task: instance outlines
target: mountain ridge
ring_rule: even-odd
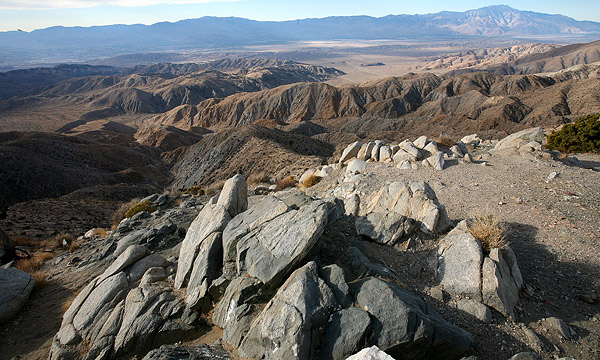
[[[79,58],[89,60],[94,56],[112,56],[133,52],[171,51],[185,49],[225,49],[251,45],[277,44],[311,40],[354,39],[372,40],[377,39],[403,39],[408,38],[494,36],[506,37],[573,36],[591,36],[596,38],[600,36],[600,23],[589,21],[580,21],[564,16],[517,10],[506,6],[495,6],[460,12],[444,12],[421,15],[391,15],[383,17],[360,16],[332,17],[316,19],[301,19],[289,21],[261,21],[232,17],[205,17],[174,22],[162,22],[150,25],[114,25],[87,27],[54,27],[26,32],[0,32],[0,47],[4,53],[0,58],[0,63],[42,57],[49,61],[68,53],[72,57],[75,50]]]

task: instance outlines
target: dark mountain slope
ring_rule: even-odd
[[[37,133],[27,133],[9,132],[0,134],[0,191],[9,203],[14,203],[32,199],[63,196],[76,190],[97,185],[111,185],[123,183],[134,184],[153,184],[163,185],[169,181],[168,168],[162,165],[158,153],[152,149],[140,146],[128,146],[96,143],[76,137]]]

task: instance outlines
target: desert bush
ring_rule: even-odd
[[[227,180],[218,180],[205,188],[204,192],[208,195],[213,195],[220,191],[223,187],[226,181]]]
[[[313,173],[305,179],[303,181],[301,184],[302,186],[307,187],[305,188],[311,187],[318,183],[321,179],[322,178],[318,176]]]
[[[438,145],[438,146],[442,146],[450,148],[451,147],[457,144],[458,143],[449,136],[450,135],[445,134],[441,134],[436,138],[434,139]]]
[[[297,185],[297,182],[294,176],[289,176],[276,182],[275,192],[276,191],[280,191],[290,187],[293,187]]]
[[[507,246],[508,242],[506,239],[506,234],[504,226],[492,214],[487,214],[481,215],[474,216],[469,224],[469,232],[481,242],[484,253],[488,253],[495,248],[503,248]]]
[[[125,218],[129,218],[135,215],[140,212],[145,211],[151,213],[157,210],[156,206],[151,202],[149,201],[144,201],[135,205],[128,210],[125,214]]]
[[[200,196],[204,195],[204,189],[197,185],[193,185],[195,186],[190,186],[189,188],[185,189],[184,194],[189,194],[193,196]]]
[[[111,223],[116,227],[125,217],[126,212],[141,201],[141,199],[139,198],[134,198],[127,202],[120,205],[120,207],[112,214],[111,219]]]
[[[66,242],[68,247],[74,240],[74,236],[70,234],[63,233],[59,233],[53,237],[45,240],[40,243],[40,247],[48,249],[55,249],[63,247],[63,244],[65,240]]]
[[[248,177],[248,184],[253,185],[261,184],[266,183],[270,183],[271,181],[270,176],[264,171],[261,172],[252,174]]]
[[[578,118],[575,122],[564,125],[561,130],[553,132],[547,136],[547,148],[554,149],[565,153],[582,152],[600,152],[600,114],[595,115],[590,115]]]

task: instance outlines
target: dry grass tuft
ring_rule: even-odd
[[[28,259],[20,259],[16,261],[15,266],[17,268],[20,270],[33,275],[36,272],[41,268],[44,262],[53,258],[53,254],[45,252],[41,252],[36,254]]]
[[[484,253],[488,253],[495,248],[503,248],[507,246],[508,242],[506,239],[506,234],[505,227],[491,214],[474,216],[469,225],[469,232],[481,242]]]
[[[39,290],[47,284],[47,273],[43,271],[35,271],[31,276],[33,277],[35,281],[34,288],[35,290]]]
[[[69,252],[72,253],[76,251],[76,250],[80,248],[80,244],[78,242],[74,242],[70,245],[69,250]]]
[[[70,234],[63,233],[59,233],[53,237],[45,240],[40,243],[40,247],[53,250],[53,249],[57,249],[63,247],[65,241],[67,244],[67,246],[71,244],[74,240],[74,236]]]
[[[440,146],[448,147],[449,148],[457,144],[457,142],[449,136],[446,134],[442,134],[435,139],[436,143]]]
[[[31,239],[27,237],[23,236],[19,237],[15,237],[11,238],[14,245],[15,246],[21,246],[32,247],[37,247],[39,244],[39,242],[34,241]]]
[[[271,180],[269,175],[264,171],[261,172],[252,174],[248,177],[247,181],[249,185],[267,184],[271,183]]]
[[[290,187],[293,187],[297,185],[297,182],[294,176],[289,176],[276,182],[275,192],[276,191],[280,191]]]
[[[133,199],[132,199],[126,203],[121,204],[121,206],[112,214],[111,219],[111,223],[116,227],[125,217],[126,212],[141,201],[141,198],[135,198]]]
[[[219,180],[206,187],[204,191],[206,195],[213,195],[220,191],[223,187],[226,181],[227,180]]]
[[[321,179],[322,178],[318,176],[313,173],[305,179],[303,181],[301,184],[303,186],[307,188],[316,185]]]

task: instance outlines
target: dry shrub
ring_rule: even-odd
[[[15,262],[15,267],[20,270],[30,274],[33,274],[39,270],[45,261],[52,259],[53,255],[51,253],[44,252],[38,253],[28,259],[20,259]]]
[[[226,181],[227,180],[218,180],[205,188],[205,194],[209,195],[213,195],[220,191],[223,187]]]
[[[129,218],[143,211],[145,211],[151,213],[157,210],[156,206],[151,202],[149,201],[144,201],[135,205],[128,210],[127,211],[124,216],[127,218]]]
[[[80,248],[80,244],[78,242],[74,242],[70,245],[69,250],[69,252],[72,253],[78,249]]]
[[[318,176],[313,173],[305,179],[303,181],[301,184],[303,186],[307,188],[316,185],[321,179],[322,178]]]
[[[98,236],[104,238],[108,237],[109,235],[109,234],[105,229],[101,228],[96,228],[92,229],[92,236]]]
[[[15,267],[18,269],[27,273],[32,274],[37,270],[32,259],[20,259],[15,262]]]
[[[457,144],[457,142],[451,138],[451,137],[446,134],[442,134],[435,139],[436,143],[440,146],[448,147],[449,148]]]
[[[263,184],[268,183],[266,184],[271,183],[271,180],[269,175],[264,171],[257,173],[255,173],[250,175],[247,180],[248,184],[253,185]]]
[[[276,191],[280,191],[290,187],[293,187],[297,185],[297,182],[294,176],[289,176],[276,182],[275,192]]]
[[[126,203],[121,204],[121,206],[112,214],[111,219],[111,223],[114,225],[118,225],[125,217],[126,212],[141,201],[141,198],[136,198],[132,199]]]
[[[64,240],[69,246],[74,240],[74,236],[70,234],[63,233],[59,233],[53,237],[45,240],[41,242],[40,247],[48,249],[55,249],[63,247]]]
[[[31,239],[27,237],[22,236],[20,237],[13,237],[12,240],[14,246],[18,246],[35,247],[39,246],[39,243],[34,241]]]
[[[47,273],[43,271],[35,271],[31,276],[33,277],[35,281],[34,286],[34,290],[38,290],[45,286],[47,282]]]
[[[492,214],[487,214],[483,215],[474,216],[469,225],[469,232],[480,241],[484,252],[488,253],[495,248],[503,248],[507,246],[508,242],[506,239],[506,233],[505,228],[502,223],[497,220]]]
[[[187,188],[184,192],[185,194],[189,194],[193,196],[201,196],[205,194],[205,191],[199,186],[195,185]]]

